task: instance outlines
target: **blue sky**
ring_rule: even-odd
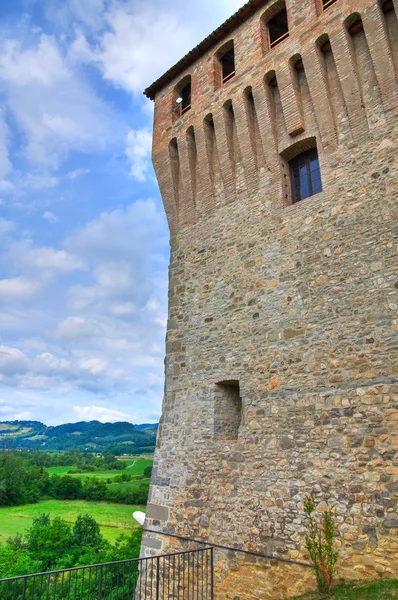
[[[152,106],[141,91],[245,3],[239,0],[142,1],[132,0],[1,0],[0,11],[0,420],[33,419],[52,424],[82,420],[153,422],[159,419],[163,390],[164,339],[167,311],[168,228],[150,160]]]

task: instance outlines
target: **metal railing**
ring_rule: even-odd
[[[113,562],[4,579],[0,580],[0,600],[7,600],[210,600],[214,598],[213,548],[204,549],[137,559]]]

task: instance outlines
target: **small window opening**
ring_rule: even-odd
[[[322,0],[323,11],[324,10],[325,10],[331,6],[338,1],[336,0]]]
[[[230,80],[235,74],[235,62],[234,47],[233,47],[225,53],[220,59],[222,67],[222,80],[224,84]]]
[[[174,119],[175,120],[179,118],[191,109],[191,96],[192,92],[191,77],[190,75],[185,77],[175,89],[174,92],[174,103],[173,107]]]
[[[183,89],[180,96],[181,100],[180,104],[181,110],[181,115],[185,114],[185,113],[191,109],[191,82],[189,82]]]
[[[304,67],[303,62],[301,58],[300,58],[295,62],[294,66],[296,71],[298,72],[302,72],[304,71]]]
[[[393,0],[385,0],[382,4],[382,9],[383,13],[387,13],[393,10],[394,8],[393,4]]]
[[[240,394],[240,388],[239,381],[225,381],[216,384],[214,425],[214,439],[223,441],[232,440],[237,440],[242,419],[242,402]]]
[[[296,203],[322,191],[322,186],[320,168],[317,150],[314,148],[301,154],[290,161],[290,167],[292,187],[292,193],[293,203]]]
[[[277,14],[269,20],[268,24],[269,44],[271,49],[283,41],[289,36],[289,32],[287,12],[286,7]]]

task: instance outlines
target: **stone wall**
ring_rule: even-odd
[[[164,127],[171,85],[156,100],[154,161],[172,230],[165,395],[145,528],[302,561],[305,557],[303,499],[314,488],[320,511],[333,504],[339,531],[340,574],[351,578],[398,574],[398,457],[398,322],[397,213],[398,187],[396,51],[398,24],[396,13],[384,15],[376,2],[368,0],[338,0],[327,13],[318,15],[305,3],[291,0],[287,4],[294,26],[288,41],[269,55],[253,54],[262,38],[254,35],[260,19],[257,12],[233,34],[247,65],[228,90],[224,88],[215,95],[208,82],[209,55],[192,68],[193,79],[202,82],[203,104],[168,129]],[[217,562],[217,599],[279,598],[313,585],[313,578],[304,568],[228,555]],[[323,192],[292,206],[283,173],[294,150],[315,137],[320,157]],[[236,412],[223,440],[220,431],[220,403],[224,393],[229,403],[238,389],[241,402],[241,421],[236,435]],[[166,551],[176,546],[168,537],[147,533],[143,542],[143,553]],[[184,163],[184,127],[198,123],[194,138],[198,149],[196,161]],[[288,56],[302,55],[305,71],[299,70],[293,88],[289,83]],[[235,122],[223,130],[223,101],[231,93]],[[177,137],[179,164],[169,169],[169,139]],[[346,27],[361,14],[363,26],[352,41]],[[263,75],[273,66],[279,85],[269,86]],[[322,46],[330,39],[332,51],[318,53],[317,39]],[[206,117],[211,103],[213,124]],[[250,85],[253,94],[241,94]],[[211,164],[211,177],[203,176]]]

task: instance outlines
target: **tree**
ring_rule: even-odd
[[[73,527],[72,534],[72,543],[82,548],[91,547],[98,547],[103,543],[104,539],[100,531],[100,528],[95,519],[88,514],[83,515],[79,515]]]

